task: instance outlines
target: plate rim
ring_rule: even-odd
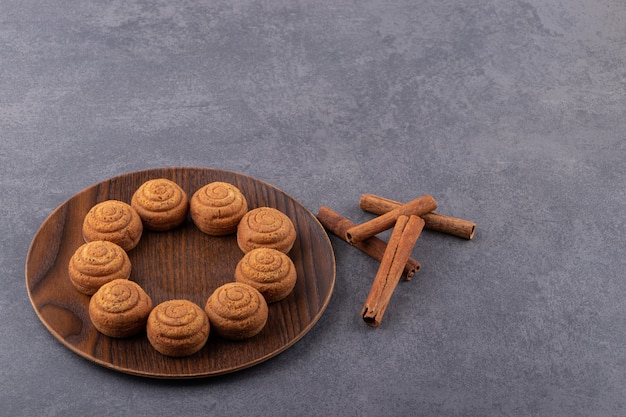
[[[39,320],[53,337],[64,346],[80,357],[107,369],[125,374],[156,379],[196,379],[223,375],[240,371],[262,363],[280,354],[300,341],[318,322],[326,310],[332,297],[336,283],[336,260],[331,240],[328,234],[315,215],[298,200],[278,187],[264,180],[245,174],[233,171],[216,168],[189,166],[163,166],[131,171],[109,177],[85,187],[73,194],[62,202],[49,213],[38,227],[33,235],[27,251],[25,262],[25,282],[29,301]],[[45,320],[35,302],[31,289],[32,277],[29,277],[29,266],[32,261],[33,249],[40,234],[46,225],[65,208],[73,199],[98,187],[105,183],[110,183],[128,176],[147,175],[158,172],[180,173],[185,171],[202,171],[241,177],[249,181],[259,183],[283,195],[304,212],[323,233],[324,246],[328,246],[331,262],[330,266],[331,276],[329,280],[328,292],[318,310],[307,325],[293,338],[279,348],[237,367],[221,371],[187,373],[180,375],[175,375],[168,373],[160,373],[126,368],[106,361],[102,359],[91,355],[70,343]]]

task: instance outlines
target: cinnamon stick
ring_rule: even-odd
[[[334,234],[345,241],[345,231],[356,225],[346,218],[326,206],[321,206],[317,215],[317,218],[325,229]],[[355,243],[353,246],[376,260],[380,262],[383,258],[387,245],[384,241],[376,237],[371,238]],[[421,264],[410,257],[406,262],[403,269],[403,275],[406,280],[411,280],[414,274],[421,269]]]
[[[361,313],[363,320],[369,325],[373,327],[379,326],[386,310],[394,290],[400,279],[403,269],[424,226],[424,219],[414,215],[409,216],[399,215],[390,237],[388,245]]]
[[[373,219],[355,226],[347,230],[345,238],[348,242],[353,244],[366,239],[393,227],[399,216],[404,215],[408,216],[413,215],[420,216],[433,211],[437,208],[436,202],[432,196],[428,195],[424,195],[405,204],[402,204],[395,208]]]
[[[445,233],[470,240],[474,237],[476,230],[476,223],[466,220],[436,213],[432,212],[421,215],[425,223],[425,228],[431,230]],[[402,203],[385,198],[370,194],[362,194],[360,201],[360,208],[371,213],[381,215],[393,210],[402,205]]]

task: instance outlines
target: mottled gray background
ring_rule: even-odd
[[[626,416],[626,6],[622,0],[340,0],[290,1],[0,0],[0,279],[0,415],[5,416],[268,416]],[[424,231],[412,255],[424,264],[415,280],[399,284],[380,329],[368,328],[358,316],[378,264],[334,237],[338,280],[328,309],[313,330],[288,351],[258,366],[228,376],[192,381],[155,381],[109,371],[73,354],[49,334],[30,306],[24,281],[25,257],[34,233],[54,208],[89,185],[126,172],[162,166],[203,166],[240,172],[273,183],[315,213],[324,204],[358,222],[372,218],[357,207],[360,193],[373,193],[404,201],[425,193],[434,195],[442,213],[477,221],[479,231],[472,242]]]

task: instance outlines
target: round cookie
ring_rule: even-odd
[[[252,337],[261,332],[267,322],[268,314],[268,308],[267,303],[261,293],[250,285],[237,282],[230,282],[217,288],[208,299],[205,307],[205,311],[211,323],[212,328],[223,338],[233,340],[240,340]]]
[[[155,307],[149,315],[146,327],[147,335],[150,344],[159,352],[164,355],[178,357],[191,355],[202,349],[208,339],[210,328],[209,320],[202,308],[190,301],[182,299],[176,299],[163,302]]]
[[[189,200],[187,195],[183,189],[173,181],[163,178],[157,178],[145,182],[134,193],[131,200],[131,205],[139,215],[146,229],[157,231],[164,231],[175,228],[183,223],[186,219],[189,207]]]
[[[261,207],[248,211],[241,220],[237,229],[237,243],[241,250],[246,253],[256,248],[263,247],[268,247],[287,253],[291,250],[296,238],[296,230],[294,225],[289,217],[277,209],[269,207]]]
[[[139,242],[143,231],[143,227],[141,219],[135,210],[129,205],[121,201],[115,200],[107,200],[97,204],[91,208],[85,217],[83,222],[82,231],[83,237],[86,242],[97,240],[105,240],[115,243],[127,251],[133,249]]]
[[[229,183],[223,182],[212,182],[197,190],[193,195],[190,202],[190,209],[191,217],[195,225],[203,232],[209,235],[216,236],[221,236],[234,233],[240,220],[248,210],[247,200],[240,190],[235,186]]]
[[[268,304],[281,300],[291,293],[296,283],[297,275],[295,267],[292,260],[286,254],[275,249],[263,247],[254,249],[245,254],[241,260],[237,264],[234,275],[236,281],[247,284],[257,289],[264,297]]]
[[[125,279],[117,279],[103,285],[90,299],[89,308],[89,316],[95,328],[100,332],[108,336],[119,338],[135,335],[145,328],[147,318],[152,308],[152,301],[148,294],[135,282]]]
[[[96,240],[97,241],[88,242],[80,246],[71,257],[68,266],[68,274],[72,283],[77,290],[87,295],[92,295],[103,285],[116,279],[128,279],[131,272],[131,262],[126,252],[118,245],[112,242]]]

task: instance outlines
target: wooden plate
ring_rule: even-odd
[[[313,214],[292,198],[272,185],[241,174],[205,168],[163,168],[125,174],[94,185],[75,195],[56,209],[43,223],[32,241],[26,260],[26,283],[30,300],[39,318],[55,338],[78,355],[113,370],[143,376],[159,378],[188,378],[212,376],[240,370],[262,362],[284,351],[303,337],[320,318],[330,299],[335,281],[335,260],[329,238]],[[267,325],[259,335],[245,341],[231,342],[211,334],[205,347],[195,355],[182,358],[165,357],[153,349],[144,333],[130,338],[116,339],[102,335],[92,325],[88,315],[89,297],[75,290],[68,278],[67,269],[70,257],[83,242],[81,229],[84,216],[93,205],[108,198],[129,202],[136,189],[147,180],[161,177],[176,181],[190,196],[201,186],[214,181],[230,182],[238,187],[246,197],[250,208],[265,206],[277,208],[291,218],[297,230],[297,240],[289,254],[297,269],[298,278],[295,288],[286,299],[270,305]],[[220,285],[234,280],[233,275],[236,264],[243,255],[236,242],[236,236],[212,237],[201,233],[189,219],[182,227],[169,232],[153,232],[144,230],[140,243],[128,253],[132,263],[131,279],[139,283],[152,298],[155,305],[169,299],[178,298],[189,299],[203,308],[211,292]]]

